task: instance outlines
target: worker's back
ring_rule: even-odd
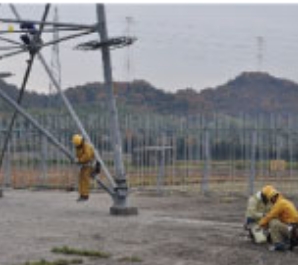
[[[76,148],[76,153],[79,163],[85,164],[93,161],[95,156],[94,154],[94,150],[91,145],[85,142],[83,142],[83,144],[77,147]]]

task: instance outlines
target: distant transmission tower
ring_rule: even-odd
[[[263,58],[264,48],[264,38],[261,36],[259,36],[255,39],[257,39],[257,69],[258,71],[262,71],[263,67],[263,62],[264,56]]]
[[[61,67],[60,58],[59,43],[56,41],[59,40],[59,32],[58,28],[57,28],[54,23],[53,30],[53,41],[56,43],[52,45],[51,56],[51,60],[50,64],[52,73],[60,86],[61,86]],[[53,22],[55,23],[59,23],[59,18],[58,9],[59,8],[55,7],[54,12]],[[52,82],[50,82],[49,87],[49,94],[52,95],[53,93],[53,86]]]
[[[126,64],[127,78],[127,82],[131,82],[131,73],[133,69],[132,68],[131,59],[132,61],[132,51],[129,44],[129,46],[127,46],[127,55]],[[128,16],[127,18],[126,16],[126,34],[125,34],[128,38],[131,37],[131,26],[133,25],[134,21],[133,17]]]

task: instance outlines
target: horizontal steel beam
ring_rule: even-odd
[[[36,25],[43,24],[46,26],[54,26],[59,28],[60,27],[65,27],[83,29],[93,29],[97,27],[97,24],[89,25],[78,24],[70,23],[63,23],[57,22],[59,23],[53,22],[45,22],[33,20],[26,20],[14,19],[4,18],[0,18],[0,22],[5,23],[15,23],[19,24],[26,23],[31,23]]]
[[[52,33],[56,31],[62,32],[60,31],[78,31],[87,30],[84,28],[78,28],[60,27],[58,28],[54,27],[52,28],[48,28],[43,30],[43,33]],[[28,33],[28,31],[26,30],[12,30],[14,31],[6,30],[0,30],[0,35],[9,34],[15,34],[24,33]],[[88,29],[90,30],[89,27]]]

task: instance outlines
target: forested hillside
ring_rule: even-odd
[[[172,93],[166,92],[166,89],[158,89],[148,82],[141,80],[136,80],[130,83],[120,82],[115,82],[114,89],[118,104],[139,112],[146,111],[150,111],[161,114],[175,114],[180,115],[213,112],[219,112],[231,115],[236,115],[240,113],[298,113],[298,84],[291,81],[275,77],[266,73],[256,72],[244,72],[235,78],[220,86],[213,88],[209,88],[198,91],[197,88],[188,88]],[[106,102],[106,94],[105,89],[102,83],[89,83],[82,86],[68,88],[65,92],[70,101],[74,104],[85,105],[101,102]],[[40,94],[33,92],[26,92],[24,99],[23,106],[36,109],[48,106],[55,107],[59,107],[62,103],[57,95],[48,96],[44,94]],[[17,88],[0,80],[0,84],[1,88],[12,97],[16,99],[18,92]],[[2,101],[0,108],[3,110],[7,110]]]

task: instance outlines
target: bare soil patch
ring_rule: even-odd
[[[75,258],[51,252],[52,248],[67,246],[73,248],[107,252],[111,254],[110,258],[100,259],[81,257],[84,265],[107,264],[137,264],[152,265],[156,264],[191,265],[237,265],[258,265],[297,264],[298,248],[292,252],[280,253],[273,253],[268,251],[266,245],[255,245],[245,240],[242,228],[243,216],[246,205],[246,198],[242,196],[224,196],[172,193],[161,195],[146,192],[133,192],[130,197],[130,203],[139,208],[139,216],[117,217],[109,215],[109,208],[112,204],[110,197],[103,193],[92,193],[89,201],[85,203],[79,203],[75,201],[77,196],[76,192],[50,191],[6,190],[0,201],[0,265],[18,265],[30,261],[45,259],[51,261],[61,258]]]

